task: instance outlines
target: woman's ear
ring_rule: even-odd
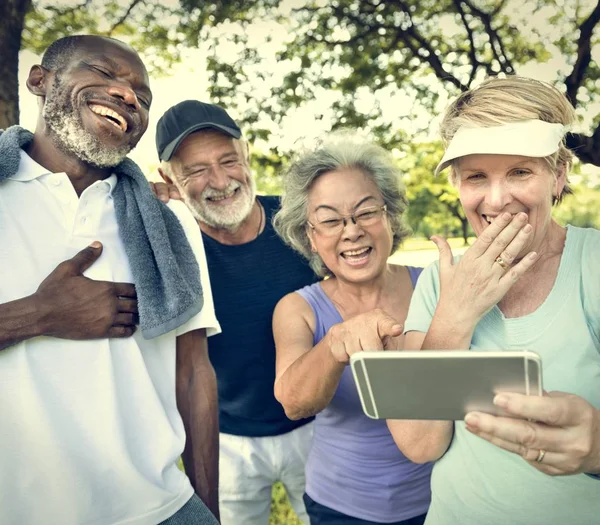
[[[306,229],[306,234],[309,240],[311,247],[311,251],[314,253],[318,252],[317,251],[316,245],[315,245],[313,237],[313,232],[312,228],[309,227],[311,226],[307,226]]]
[[[35,65],[31,67],[26,83],[27,87],[31,93],[37,96],[44,97],[46,96],[48,80],[49,71],[41,65]]]
[[[553,191],[553,202],[559,199],[565,187],[567,181],[566,170],[566,165],[563,164],[558,166],[555,175],[555,179]]]

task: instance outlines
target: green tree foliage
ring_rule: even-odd
[[[412,143],[408,142],[403,149],[399,162],[399,166],[404,174],[404,182],[406,186],[408,199],[410,203],[407,214],[407,219],[412,229],[414,234],[428,238],[434,233],[441,234],[447,237],[462,237],[466,245],[472,233],[460,204],[457,191],[448,181],[444,175],[434,176],[434,170],[443,153],[442,143]]]
[[[87,33],[124,38],[142,53],[151,72],[165,72],[180,59],[183,49],[196,47],[206,39],[209,28],[224,22],[247,22],[257,13],[263,12],[272,4],[279,3],[272,0],[219,0],[208,2],[196,0],[88,0],[6,0],[0,3],[0,46],[5,52],[4,60],[0,62],[0,129],[18,122],[18,49],[27,49],[40,54],[55,40],[64,36]]]
[[[449,92],[452,97],[489,75],[511,74],[530,62],[545,62],[557,55],[564,57],[567,67],[557,72],[555,81],[567,94],[583,115],[587,104],[598,99],[600,87],[598,66],[590,54],[598,39],[596,27],[600,18],[600,1],[588,0],[399,0],[392,2],[381,0],[308,0],[291,11],[285,22],[289,37],[277,54],[277,71],[285,71],[282,80],[273,68],[269,68],[262,54],[249,46],[247,35],[237,32],[230,37],[239,50],[237,58],[225,64],[215,45],[209,67],[213,72],[212,96],[223,104],[247,107],[245,118],[250,122],[258,121],[257,113],[268,114],[277,125],[291,109],[306,106],[309,102],[323,97],[324,92],[335,92],[332,127],[365,127],[387,143],[393,141],[398,128],[409,121],[414,128],[417,116],[425,111],[432,115],[439,114]],[[573,134],[569,136],[569,144],[583,161],[600,165],[600,129],[596,118],[591,127],[592,136]],[[373,94],[376,102],[370,108],[359,107],[357,100],[364,91]],[[269,84],[276,79],[262,99],[258,100],[256,91],[245,87]],[[390,116],[381,101],[391,98],[398,99],[399,106]],[[425,132],[429,123],[422,123],[421,130]],[[229,37],[222,35],[219,45]]]
[[[574,195],[566,197],[564,201],[555,207],[553,214],[558,222],[564,225],[569,224],[581,227],[591,227],[600,229],[600,181],[594,182],[585,178],[572,186],[574,191]]]

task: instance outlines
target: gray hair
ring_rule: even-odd
[[[337,132],[327,137],[315,148],[299,155],[286,172],[283,179],[284,192],[282,197],[281,208],[272,220],[276,231],[285,242],[308,260],[311,267],[316,274],[322,277],[331,274],[319,255],[311,250],[311,245],[307,233],[308,203],[308,195],[315,180],[322,175],[343,168],[353,168],[358,169],[371,179],[382,194],[393,235],[391,256],[410,232],[404,221],[403,216],[408,204],[405,188],[401,180],[401,175],[391,154],[376,144],[350,132]]]

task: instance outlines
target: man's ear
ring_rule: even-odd
[[[166,175],[162,168],[159,167],[158,170],[159,174],[166,184],[173,185],[174,185],[174,183],[170,177]]]
[[[44,97],[46,96],[48,80],[49,71],[41,65],[35,65],[31,67],[26,83],[27,87],[31,93],[37,96]]]

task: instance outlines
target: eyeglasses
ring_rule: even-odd
[[[333,236],[342,232],[350,220],[356,225],[363,227],[371,226],[380,222],[384,214],[387,210],[387,205],[382,205],[362,208],[349,215],[332,214],[318,218],[316,223],[314,224],[307,220],[308,226],[321,235],[326,236]]]

